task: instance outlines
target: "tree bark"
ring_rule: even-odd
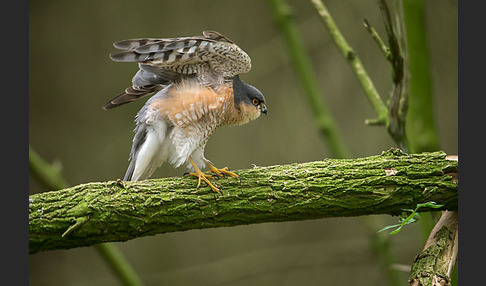
[[[451,275],[457,258],[458,250],[458,210],[454,211],[444,211],[441,217],[431,232],[422,252],[416,258],[411,269],[409,282],[411,286],[444,286],[451,285]]]
[[[87,183],[61,190],[31,195],[29,199],[29,250],[31,254],[41,251],[88,246],[104,242],[124,241],[144,236],[177,231],[268,222],[291,221],[323,218],[377,214],[399,215],[405,209],[413,209],[417,204],[432,201],[444,205],[441,210],[456,210],[458,205],[458,162],[446,159],[446,153],[440,152],[406,155],[395,148],[376,156],[354,159],[326,159],[321,161],[262,167],[238,171],[242,182],[231,178],[215,179],[211,181],[222,188],[222,197],[202,183],[200,188],[196,189],[197,180],[191,177],[180,177],[148,180],[137,182],[112,181]]]

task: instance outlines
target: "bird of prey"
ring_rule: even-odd
[[[202,36],[171,38],[154,38],[132,39],[115,42],[114,46],[122,51],[110,54],[111,60],[119,62],[138,62],[139,69],[132,80],[132,85],[122,93],[106,103],[103,108],[107,110],[136,100],[146,95],[155,93],[136,115],[136,128],[130,155],[130,163],[124,178],[125,181],[135,181],[147,179],[165,162],[169,162],[175,167],[186,165],[188,169],[195,171],[188,174],[198,178],[197,188],[203,180],[215,191],[221,194],[220,190],[208,180],[214,176],[228,175],[239,179],[238,175],[225,168],[216,168],[204,155],[205,145],[216,128],[225,125],[240,125],[245,124],[259,117],[261,113],[267,113],[264,96],[258,89],[242,81],[238,75],[251,71],[251,58],[230,39],[215,31],[204,31]],[[206,166],[214,175],[205,174],[200,170]]]

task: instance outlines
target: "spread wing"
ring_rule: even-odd
[[[132,39],[115,42],[114,46],[122,51],[110,54],[112,60],[118,62],[137,62],[140,69],[132,79],[132,86],[128,87],[125,91],[105,104],[104,109],[110,109],[135,100],[146,95],[157,91],[172,82],[176,82],[186,78],[195,78],[202,84],[220,84],[231,79],[236,75],[247,73],[251,68],[251,61],[248,55],[232,41],[218,32],[212,31],[204,31],[202,36],[158,39],[152,38]]]

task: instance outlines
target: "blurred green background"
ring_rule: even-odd
[[[72,185],[123,178],[133,137],[134,117],[147,98],[106,112],[100,106],[128,87],[137,68],[136,64],[112,62],[107,55],[114,50],[112,43],[122,39],[145,37],[174,37],[200,35],[203,30],[216,30],[230,38],[252,57],[252,71],[240,77],[263,92],[267,101],[268,115],[242,127],[223,127],[214,134],[208,143],[205,154],[217,166],[228,166],[233,170],[270,165],[319,160],[330,157],[327,146],[316,130],[312,115],[289,61],[282,39],[266,2],[256,0],[218,1],[74,1],[29,1],[29,144],[47,160],[61,165],[64,177]],[[368,239],[377,229],[397,221],[396,217],[376,216],[382,224],[370,226],[369,217],[339,218],[197,230],[146,237],[116,244],[147,285],[334,285],[387,285],[383,268]],[[334,46],[309,1],[289,0],[302,40],[310,58],[324,98],[353,157],[377,155],[395,145],[384,127],[371,127],[364,124],[365,119],[374,118],[375,114],[350,68]],[[449,154],[458,154],[458,0],[426,1],[426,17],[435,112],[442,150]],[[364,17],[386,38],[377,1],[324,1],[341,31],[359,56],[385,101],[391,89],[390,67],[363,26]],[[29,285],[120,285],[93,247],[45,252],[29,256]],[[423,238],[419,226],[415,223],[389,239],[398,264],[410,265],[423,246]],[[152,177],[181,176],[186,170],[163,165]],[[29,181],[29,194],[46,191],[30,176]],[[401,271],[405,285],[409,273]]]

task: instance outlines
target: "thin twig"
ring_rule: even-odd
[[[386,33],[387,33],[389,47],[391,55],[392,73],[392,77],[394,84],[402,81],[404,68],[403,67],[404,63],[403,58],[401,54],[400,45],[393,26],[389,9],[386,0],[379,0],[379,5],[383,18]]]
[[[377,44],[380,49],[383,53],[386,59],[390,60],[391,59],[391,55],[390,50],[383,41],[380,36],[376,31],[370,24],[367,19],[364,19],[364,26],[369,33],[372,38]]]
[[[387,127],[389,133],[402,150],[408,152],[408,145],[405,132],[405,125],[408,102],[408,84],[407,77],[405,77],[405,64],[399,40],[392,21],[390,12],[386,0],[379,0],[379,7],[383,17],[384,24],[388,39],[388,44],[391,56],[389,58],[392,68],[392,77],[393,85],[388,108],[388,116],[389,124]],[[397,25],[403,25],[403,20],[397,21]],[[402,31],[403,27],[397,27],[397,31]],[[404,36],[402,33],[400,36]],[[398,13],[400,13],[400,8]]]
[[[355,52],[349,45],[335,23],[327,9],[321,0],[311,0],[320,17],[339,51],[348,62],[349,63],[363,90],[366,96],[378,115],[378,119],[372,120],[368,120],[367,123],[387,125],[387,121],[388,113],[387,108],[380,96],[373,83],[373,82],[368,75],[360,59]]]

